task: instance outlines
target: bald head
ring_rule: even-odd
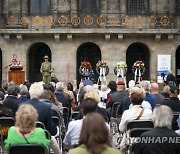
[[[151,83],[151,92],[152,94],[156,94],[159,93],[159,87],[157,83]]]

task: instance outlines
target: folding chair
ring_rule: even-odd
[[[112,107],[111,112],[110,114],[109,112],[110,116],[110,128],[112,132],[112,134],[114,134],[119,133],[118,126],[119,125],[117,116],[117,112],[118,106],[122,103],[120,102],[115,102]]]
[[[67,129],[67,128],[69,121],[70,117],[69,113],[69,109],[67,107],[63,107],[63,116],[66,129]]]
[[[150,130],[152,128],[135,128],[131,129],[129,133],[129,137],[131,138],[130,141],[129,150],[129,154],[133,154],[133,148],[136,143],[136,139],[137,137],[141,137],[141,135],[145,132]],[[131,139],[134,138],[134,144]]]
[[[4,150],[4,139],[6,139],[7,138],[8,130],[11,126],[14,126],[15,122],[15,120],[11,117],[0,117],[0,129],[1,143],[1,151],[3,154]]]
[[[153,128],[134,128],[130,130],[129,135],[131,137],[139,137],[145,132],[150,130],[151,129]]]
[[[127,124],[127,130],[130,130],[134,128],[153,128],[154,126],[153,121],[151,120],[131,120],[133,121],[129,121]]]
[[[18,144],[16,145],[12,145],[9,150],[8,153],[9,154],[48,154],[48,152],[47,148],[44,147],[44,146],[36,144]]]
[[[179,129],[178,125],[177,120],[179,117],[179,112],[173,112],[173,116],[172,125],[172,129],[174,130],[178,130]]]
[[[79,111],[74,111],[71,116],[71,120],[77,120],[78,118],[79,113],[80,115]]]
[[[46,130],[45,126],[42,122],[38,121],[36,121],[36,127],[41,128],[44,130],[46,137],[48,140],[51,140],[51,136],[48,130]],[[49,147],[47,151],[50,151],[50,149]]]
[[[136,121],[132,121],[128,123],[127,130],[129,130],[129,145],[128,150],[129,148],[129,153],[132,154],[134,144],[136,144],[136,138],[139,137],[145,132],[153,128],[154,126],[153,122],[149,120],[148,121],[142,120],[134,120]]]
[[[117,116],[117,112],[118,106],[122,103],[120,102],[115,102],[112,107],[111,117],[112,117],[116,118]]]
[[[49,132],[49,131],[44,129],[45,134],[47,139],[50,140],[51,140],[51,136]]]
[[[62,153],[62,147],[63,141],[62,140],[63,134],[62,130],[63,131],[62,127],[63,127],[61,123],[59,118],[55,116],[53,116],[52,119],[54,124],[58,127],[59,131],[59,132],[58,136],[55,137],[59,145],[59,147]]]
[[[36,127],[43,128],[41,129],[46,129],[44,124],[41,122],[40,121],[36,121]]]

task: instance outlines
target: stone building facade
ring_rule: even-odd
[[[145,62],[146,67],[146,71],[144,75],[144,79],[157,80],[157,55],[162,54],[171,54],[171,67],[178,80],[180,77],[177,73],[177,69],[180,69],[180,62],[177,61],[180,57],[180,37],[179,32],[180,22],[179,18],[180,12],[180,3],[176,0],[90,0],[1,0],[0,5],[1,16],[0,29],[0,61],[0,77],[2,81],[8,80],[6,67],[11,59],[13,54],[17,54],[19,59],[25,70],[25,79],[32,82],[41,80],[41,76],[39,70],[44,55],[48,54],[55,69],[54,72],[58,79],[64,81],[79,81],[74,83],[79,83],[80,77],[78,70],[81,61],[85,60],[89,60],[95,68],[97,60],[102,60],[106,61],[110,69],[107,80],[116,80],[114,73],[114,68],[118,61],[124,61],[128,64],[127,80],[134,79],[131,68],[133,63],[137,60],[141,60]]]

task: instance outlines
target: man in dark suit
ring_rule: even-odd
[[[12,110],[13,112],[14,117],[16,112],[18,108],[18,107],[21,102],[18,98],[18,94],[20,90],[18,85],[14,84],[13,84],[9,86],[7,90],[8,95],[3,102],[3,106],[8,108]]]
[[[128,93],[125,89],[125,85],[124,81],[119,81],[117,84],[117,92],[116,92],[109,96],[108,102],[107,103],[107,107],[106,105],[109,115],[113,115],[115,113],[111,113],[111,109],[112,109],[114,103],[118,102],[122,102],[123,98],[128,97]]]
[[[180,136],[171,129],[171,125],[173,117],[171,109],[168,106],[162,105],[153,110],[153,117],[154,125],[155,127],[148,131],[142,134],[140,139],[137,144],[135,144],[133,152],[136,154],[179,154],[180,152]]]
[[[28,103],[30,104],[37,110],[38,114],[38,120],[44,124],[46,128],[50,133],[51,135],[55,135],[57,131],[56,127],[53,123],[52,120],[52,116],[51,105],[49,104],[47,104],[38,100],[39,98],[42,94],[44,90],[42,83],[40,83],[34,82],[36,83],[32,84],[29,90],[30,97],[31,99],[23,103]]]
[[[179,91],[178,87],[174,86],[171,86],[170,89],[170,99],[166,100],[164,100],[162,104],[165,105],[169,106],[172,110],[174,112],[180,112],[180,100],[178,98]]]

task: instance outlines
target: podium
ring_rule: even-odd
[[[12,66],[8,72],[8,80],[9,82],[12,81],[16,83],[17,84],[23,84],[25,81],[25,71],[22,71],[23,67],[21,66]]]

